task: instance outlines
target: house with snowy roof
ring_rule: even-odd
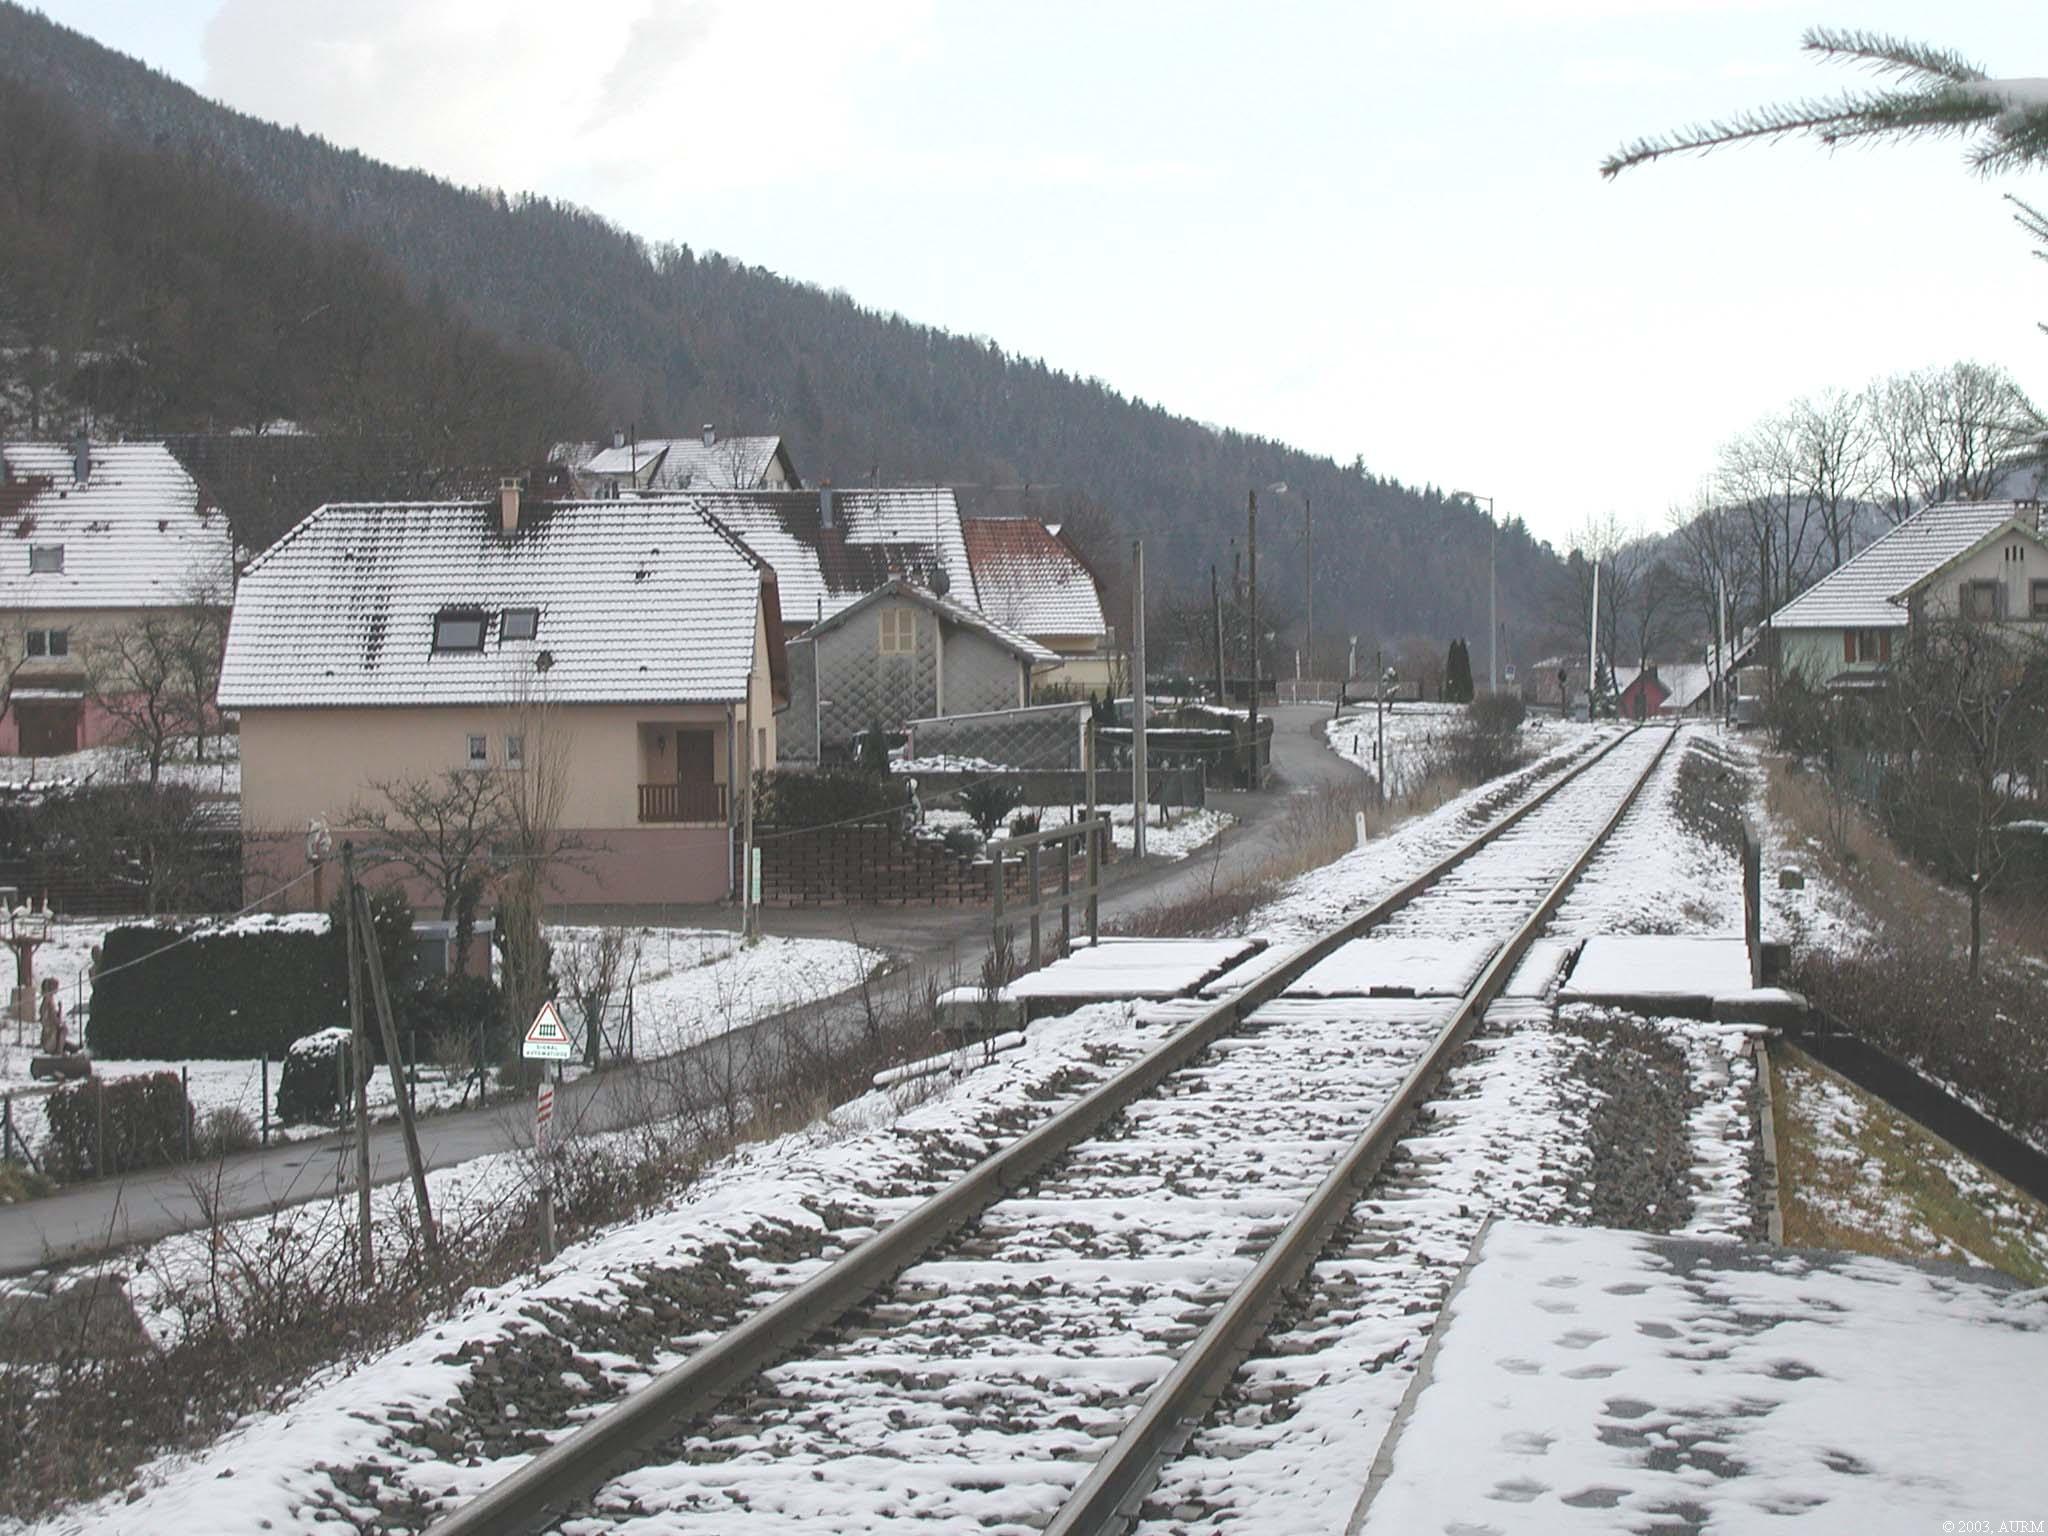
[[[979,608],[955,492],[942,486],[836,488],[824,484],[805,491],[701,492],[692,499],[737,535],[776,571],[787,632],[793,635],[832,616],[897,578],[969,608]]]
[[[2038,501],[2006,500],[1930,505],[1901,522],[1773,614],[1769,625],[1781,669],[1838,689],[1872,685],[1891,660],[1896,643],[1913,624],[1930,619],[1960,619],[2048,627],[2048,548]]]
[[[877,724],[892,732],[912,720],[1017,709],[1030,705],[1035,678],[1060,662],[1054,652],[968,605],[903,578],[892,578],[789,641],[790,707],[782,719],[782,749],[792,761],[819,761],[848,751],[853,735]]]
[[[776,710],[788,701],[788,682],[774,570],[694,501],[666,499],[535,502],[509,481],[496,502],[338,504],[319,509],[248,566],[236,597],[219,687],[220,705],[240,712],[245,879],[253,894],[276,889],[305,870],[308,826],[325,821],[339,841],[361,807],[378,808],[379,784],[437,780],[449,770],[558,774],[563,788],[560,825],[583,845],[573,864],[550,871],[550,898],[570,902],[644,903],[720,900],[730,893],[737,784],[777,761]]]
[[[120,639],[151,621],[195,608],[225,609],[232,596],[232,539],[228,522],[162,442],[107,443],[81,440],[68,444],[16,441],[0,445],[0,606],[7,618],[0,637],[0,676],[11,678],[9,706],[0,722],[0,752],[39,756],[65,754],[116,739],[119,723],[104,707],[109,690],[125,688],[124,670],[114,659]]]
[[[565,451],[578,494],[593,498],[699,490],[788,490],[802,487],[782,437],[765,435],[719,437],[713,425],[707,423],[696,438],[639,439],[616,431],[608,444],[578,445]]]
[[[1110,688],[1109,630],[1096,577],[1059,527],[1028,516],[969,518],[961,523],[967,558],[981,611],[993,620],[1054,652],[1059,662],[1041,681],[1050,684],[1064,683],[1095,693]]]

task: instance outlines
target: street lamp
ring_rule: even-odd
[[[1467,492],[1453,493],[1473,503],[1485,502],[1490,529],[1489,564],[1489,620],[1490,640],[1489,663],[1489,694],[1498,690],[1498,649],[1499,627],[1497,616],[1497,588],[1496,577],[1498,529],[1494,514],[1494,497]]]

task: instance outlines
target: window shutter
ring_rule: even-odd
[[[1891,637],[1889,629],[1879,632],[1879,661],[1888,663],[1891,659]]]
[[[1845,630],[1843,634],[1844,646],[1844,662],[1852,663],[1857,660],[1856,647],[1856,633],[1852,630]]]

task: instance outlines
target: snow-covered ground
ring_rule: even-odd
[[[1789,1253],[1770,1262],[1624,1232],[1573,1233],[1508,1221],[1490,1228],[1470,1277],[1451,1304],[1430,1379],[1392,1451],[1391,1472],[1361,1527],[1367,1536],[1403,1536],[1420,1531],[1584,1532],[1825,1530],[1830,1532],[2015,1531],[2042,1526],[2039,1417],[2025,1409],[2048,1365],[2048,1299],[1866,1258],[1817,1259]]]
[[[1148,855],[1178,861],[1199,849],[1237,821],[1230,813],[1209,809],[1171,809],[1152,805],[1148,810]],[[1098,806],[1098,814],[1107,814],[1111,821],[1111,834],[1118,849],[1132,852],[1135,847],[1135,808],[1130,804]],[[937,809],[926,812],[926,825],[940,830],[973,827],[973,820],[963,811]],[[1040,818],[1040,829],[1048,831],[1067,826],[1074,819],[1071,807],[1061,805],[1038,808],[1022,807],[1025,812],[1035,810]],[[1008,836],[1008,817],[990,841],[1005,841]]]
[[[634,1055],[644,1058],[670,1054],[696,1042],[850,987],[881,954],[838,939],[770,937],[747,947],[730,931],[650,928],[632,931],[638,959],[627,978],[633,993]],[[262,1127],[264,1064],[253,1059],[97,1060],[93,1070],[102,1077],[117,1078],[162,1071],[186,1073],[197,1122],[219,1109],[235,1108],[248,1116],[252,1128]],[[136,921],[57,919],[50,942],[36,951],[36,975],[57,977],[74,1045],[82,1038],[80,1002],[89,1005],[91,953],[110,928]],[[11,1099],[15,1131],[39,1147],[47,1131],[42,1105],[51,1085],[30,1079],[29,1060],[39,1052],[36,1026],[0,1022],[0,1093]],[[474,1098],[473,1083],[465,1069],[424,1063],[418,1068],[414,1102],[422,1113],[458,1107]],[[397,1101],[387,1073],[371,1075],[368,1091],[372,1119],[394,1118]],[[547,930],[559,952],[593,940],[598,929],[563,927]],[[280,1126],[272,1119],[271,1139],[296,1139],[327,1134],[324,1125]],[[281,921],[325,927],[326,918],[306,913]],[[267,1074],[273,1108],[281,1064],[272,1061]]]
[[[1399,702],[1388,706],[1382,720],[1371,705],[1352,706],[1350,711],[1325,723],[1324,730],[1332,750],[1370,775],[1375,773],[1380,734],[1383,730],[1387,765],[1386,782],[1389,794],[1397,798],[1411,793],[1430,775],[1431,749],[1466,714],[1464,705],[1423,702]],[[1530,716],[1522,727],[1522,738],[1533,752],[1546,755],[1567,742],[1584,738],[1588,727],[1551,716]]]
[[[1182,1092],[1133,1106],[1120,1135],[1040,1180],[995,1223],[911,1270],[904,1299],[944,1298],[900,1339],[854,1329],[831,1352],[776,1369],[774,1387],[806,1405],[787,1419],[758,1416],[717,1450],[633,1475],[614,1490],[641,1500],[650,1530],[876,1531],[921,1518],[1006,1529],[1041,1517],[1158,1370],[1162,1348],[1243,1269],[1242,1240],[1285,1214],[1289,1168],[1311,1165],[1322,1111],[1356,1117],[1396,1074],[1426,1000],[1294,999],[1188,1071]],[[653,1217],[580,1242],[537,1276],[476,1293],[426,1335],[309,1383],[277,1411],[253,1414],[215,1446],[152,1466],[137,1487],[47,1524],[62,1531],[285,1530],[335,1518],[374,1522],[366,1487],[393,1499],[458,1500],[512,1470],[529,1447],[483,1425],[466,1390],[482,1371],[533,1361],[556,1382],[574,1375],[607,1401],[675,1362],[1086,1089],[1188,1012],[1105,1003],[1032,1025],[1022,1044],[963,1076],[921,1079],[935,1095],[916,1107],[877,1091],[802,1132],[740,1151]],[[1489,1210],[1541,1221],[1585,1221],[1597,1172],[1587,1130],[1596,1106],[1575,1066],[1585,1046],[1541,1001],[1502,1002],[1316,1270],[1307,1303],[1291,1306],[1148,1505],[1147,1533],[1231,1532],[1244,1536],[1341,1529],[1425,1343],[1434,1314]],[[1702,843],[1669,808],[1682,740],[1556,919],[1556,932],[1725,933],[1733,910],[1732,858]],[[1514,790],[1477,789],[1293,884],[1247,926],[1276,945],[1323,930],[1400,885],[1614,732],[1575,726]],[[1724,1237],[1748,1230],[1753,1081],[1741,1031],[1673,1019],[1648,1023],[1678,1044],[1689,1096],[1677,1133],[1688,1187],[1688,1232]],[[1458,895],[1431,920],[1458,938],[1494,921],[1486,893],[1513,904],[1569,844],[1552,818],[1532,817],[1526,834],[1467,864]],[[578,1343],[581,1315],[626,1319],[730,1262],[733,1293],[620,1345]],[[1632,1294],[1579,1293],[1584,1326],[1631,1326]],[[1102,1245],[1090,1262],[1117,1300],[1087,1308],[1071,1247],[1091,1233]],[[521,1158],[467,1165],[478,1191],[516,1188]],[[1269,1120],[1249,1163],[1215,1127],[1248,1125]],[[1091,1352],[1105,1326],[1139,1342],[1127,1354]],[[1589,776],[1617,783],[1641,742]],[[1487,1511],[1504,1530],[1519,1528],[1506,1505]],[[553,1420],[521,1425],[544,1438],[562,1431]]]
[[[0,757],[0,786],[54,788],[147,781],[147,759],[133,748],[107,746],[54,757]],[[193,761],[186,746],[177,756],[161,765],[159,782],[188,785],[205,793],[239,796],[241,772],[237,738],[230,736],[208,742],[208,761]]]

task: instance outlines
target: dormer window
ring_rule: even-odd
[[[533,640],[537,634],[538,610],[532,607],[503,609],[500,620],[500,642]]]
[[[483,648],[487,619],[484,613],[474,610],[444,610],[436,616],[433,647],[434,651],[455,653],[480,652]]]
[[[64,570],[64,545],[31,545],[29,553],[30,559],[30,573],[35,574],[61,574]]]

